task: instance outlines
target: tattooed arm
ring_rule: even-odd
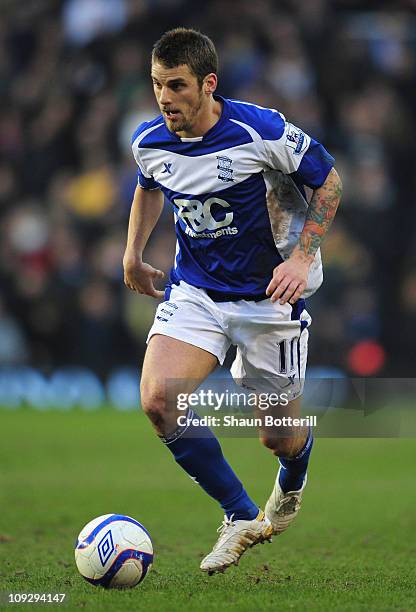
[[[292,304],[299,299],[306,287],[309,270],[311,264],[319,247],[331,224],[340,201],[342,190],[342,184],[336,169],[332,168],[322,186],[315,190],[309,206],[304,227],[297,244],[289,258],[274,269],[273,277],[266,291],[273,302],[279,299],[281,304],[288,302]]]

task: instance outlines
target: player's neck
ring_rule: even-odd
[[[207,105],[202,107],[201,108],[191,129],[185,131],[177,132],[177,135],[181,138],[192,138],[203,137],[219,120],[221,116],[223,108],[223,104],[219,101],[211,97],[208,101]]]

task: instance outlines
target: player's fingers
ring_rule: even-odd
[[[150,292],[146,294],[157,299],[161,299],[164,298],[164,291],[157,290],[153,288],[152,292]]]
[[[148,277],[145,283],[144,281],[141,285],[142,293],[143,293],[148,296],[158,299],[164,297],[164,291],[160,291],[158,290],[154,287],[152,279]]]
[[[266,290],[266,295],[272,295],[273,291],[275,291],[279,284],[282,280],[279,276],[277,279],[274,275],[268,286]]]
[[[284,293],[288,287],[290,282],[290,278],[286,277],[278,284],[271,297],[272,298],[270,298],[272,302],[276,302]]]
[[[269,296],[272,294],[275,289],[277,285],[277,283],[272,279],[269,284],[266,290],[266,295]]]
[[[124,282],[127,288],[133,291],[135,291],[141,294],[145,293],[145,292],[141,285],[135,279],[131,277],[126,275],[124,278]]]
[[[163,271],[156,269],[155,268],[152,272],[152,277],[155,278],[163,278],[165,275]]]
[[[273,274],[273,277],[270,282],[266,290],[266,295],[271,296],[276,289],[282,281],[283,281],[284,277],[283,273],[278,270],[278,268],[276,268]]]
[[[306,284],[304,282],[300,284],[295,292],[292,296],[289,301],[289,303],[293,305],[294,304],[300,299],[303,292],[305,288]]]
[[[141,292],[140,287],[136,284],[133,282],[129,280],[125,280],[125,283],[126,287],[133,291],[136,291]]]
[[[283,305],[284,304],[291,298],[296,291],[299,285],[299,281],[297,280],[293,280],[288,286],[285,291],[281,296],[279,302],[279,303]]]

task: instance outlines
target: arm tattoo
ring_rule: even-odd
[[[304,227],[300,237],[298,246],[301,252],[306,256],[314,256],[319,247],[331,224],[336,213],[337,208],[341,198],[342,190],[342,183],[335,169],[333,167],[327,178],[322,186],[315,191],[311,200],[308,210]]]

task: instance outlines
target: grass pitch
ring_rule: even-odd
[[[119,413],[109,410],[96,412],[38,413],[23,410],[14,412],[1,411],[0,480],[0,592],[67,593],[64,609],[173,611],[226,610],[250,611],[259,610],[416,610],[416,496],[415,477],[416,441],[411,439],[318,439],[314,447],[303,508],[294,526],[270,544],[260,545],[244,554],[239,567],[231,567],[225,574],[208,577],[198,570],[200,559],[212,548],[222,516],[216,505],[177,467],[170,454],[156,438],[143,415]],[[81,527],[95,516],[111,512],[132,515],[149,529],[155,544],[155,567],[140,587],[127,591],[108,591],[90,586],[78,575],[74,562],[73,544]],[[276,460],[254,439],[222,439],[225,454],[255,500],[264,507],[276,473]]]

